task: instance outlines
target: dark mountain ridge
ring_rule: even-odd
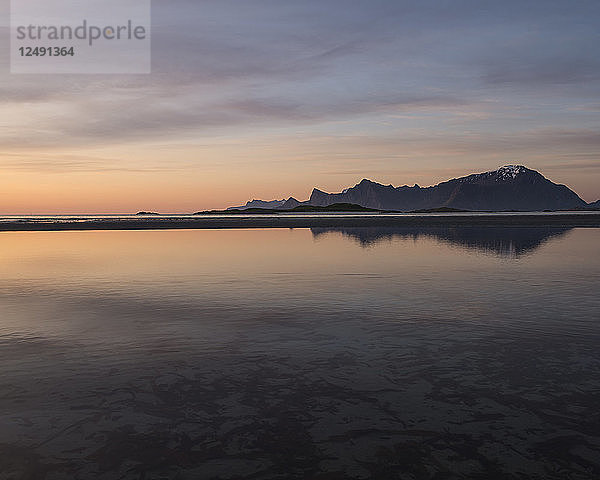
[[[417,185],[396,187],[391,185],[385,186],[365,179],[355,186],[337,194],[328,194],[317,189],[313,190],[309,203],[316,205],[326,205],[330,203],[352,203],[385,210],[418,210],[445,207],[466,210],[504,211],[509,210],[521,210],[526,211],[583,208],[588,206],[577,194],[564,185],[555,184],[536,171],[520,166],[505,166],[497,170],[450,180],[431,187],[422,188]]]
[[[254,199],[247,202],[244,206],[230,207],[226,210],[243,210],[253,208],[260,208],[271,209],[280,208],[285,202],[285,200],[273,200],[269,201],[259,200]]]
[[[381,210],[411,211],[444,208],[477,211],[532,211],[578,209],[589,208],[588,204],[566,186],[552,182],[536,171],[520,165],[508,165],[493,171],[471,175],[454,179],[429,187],[384,185],[365,179],[356,185],[339,193],[328,193],[315,188],[308,201],[304,202],[291,198],[278,208],[294,208],[300,205],[325,206],[342,203],[359,205],[364,207]]]

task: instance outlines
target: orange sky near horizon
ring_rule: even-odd
[[[564,183],[589,202],[600,199],[600,192],[593,164],[565,164],[563,152],[532,155],[530,160],[493,150],[486,152],[478,147],[443,145],[403,145],[401,139],[397,142],[365,138],[331,137],[304,139],[274,136],[267,138],[246,139],[242,142],[219,140],[199,145],[192,143],[149,145],[143,144],[61,151],[55,148],[52,154],[21,149],[12,154],[6,152],[0,155],[3,171],[0,180],[0,214],[8,215],[49,214],[86,214],[135,213],[142,210],[164,213],[190,213],[201,210],[219,209],[242,204],[254,198],[268,200],[293,197],[306,201],[314,187],[331,192],[338,192],[366,178],[385,184],[427,186],[456,177],[495,169],[505,164],[520,163],[537,170],[556,183]]]
[[[109,163],[104,167],[94,164],[87,167],[30,170],[26,168],[16,169],[4,168],[0,183],[0,215],[135,213],[142,210],[164,213],[192,213],[200,210],[219,209],[243,204],[252,199],[272,200],[293,196],[300,200],[307,200],[314,187],[330,192],[338,192],[357,183],[364,177],[384,184],[428,186],[459,176],[491,170],[511,162],[493,156],[478,168],[460,163],[455,167],[436,167],[425,158],[415,163],[424,165],[421,170],[409,164],[403,167],[399,161],[397,168],[387,168],[364,159],[366,168],[360,169],[360,160],[348,153],[351,161],[346,162],[347,166],[322,162],[318,157],[313,159],[310,166],[306,166],[307,160],[296,163],[293,153],[286,162],[284,155],[275,160],[258,164],[231,161],[231,168],[224,159],[221,166],[207,162],[206,168],[199,164],[169,169],[168,165],[158,169],[134,163],[128,169],[123,161],[120,168]],[[585,168],[571,169],[560,166],[539,168],[541,173],[554,182],[566,184],[588,202],[600,199],[600,193],[594,172],[588,172]],[[538,169],[535,162],[520,162],[533,169]],[[213,154],[219,158],[218,151]]]

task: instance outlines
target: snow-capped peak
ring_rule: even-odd
[[[500,167],[497,171],[498,175],[503,179],[508,179],[512,178],[513,179],[517,177],[521,173],[525,172],[526,168],[520,165],[505,165],[507,166]]]

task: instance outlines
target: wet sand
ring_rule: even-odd
[[[274,228],[295,228],[406,227],[441,226],[447,227],[470,226],[519,226],[600,227],[600,213],[587,213],[546,214],[523,214],[425,215],[420,216],[408,215],[341,215],[337,214],[316,216],[305,215],[237,216],[221,216],[130,218],[85,219],[79,218],[54,220],[20,219],[0,222],[0,231],[51,231],[74,230],[136,230],[181,229]]]
[[[593,286],[600,284],[600,229],[588,228],[488,227],[288,229],[19,233],[0,236],[0,480],[160,480],[380,480],[600,480],[600,348],[600,299]]]

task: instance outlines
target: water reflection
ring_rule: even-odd
[[[339,228],[310,228],[315,238],[334,232],[340,233],[344,236],[358,241],[361,246],[368,247],[383,241],[404,240],[412,240],[417,241],[421,238],[432,238],[453,245],[476,250],[483,253],[496,255],[502,257],[519,257],[531,253],[551,239],[562,236],[573,229],[568,227],[561,228],[533,227],[438,227],[416,228],[379,227]]]
[[[597,414],[599,385],[600,300],[593,287],[600,284],[600,229],[504,231],[319,231],[285,230],[13,233],[0,238],[0,478],[14,479],[262,479],[285,478],[312,479],[591,479],[600,477],[600,418]],[[519,260],[502,261],[510,244]]]

